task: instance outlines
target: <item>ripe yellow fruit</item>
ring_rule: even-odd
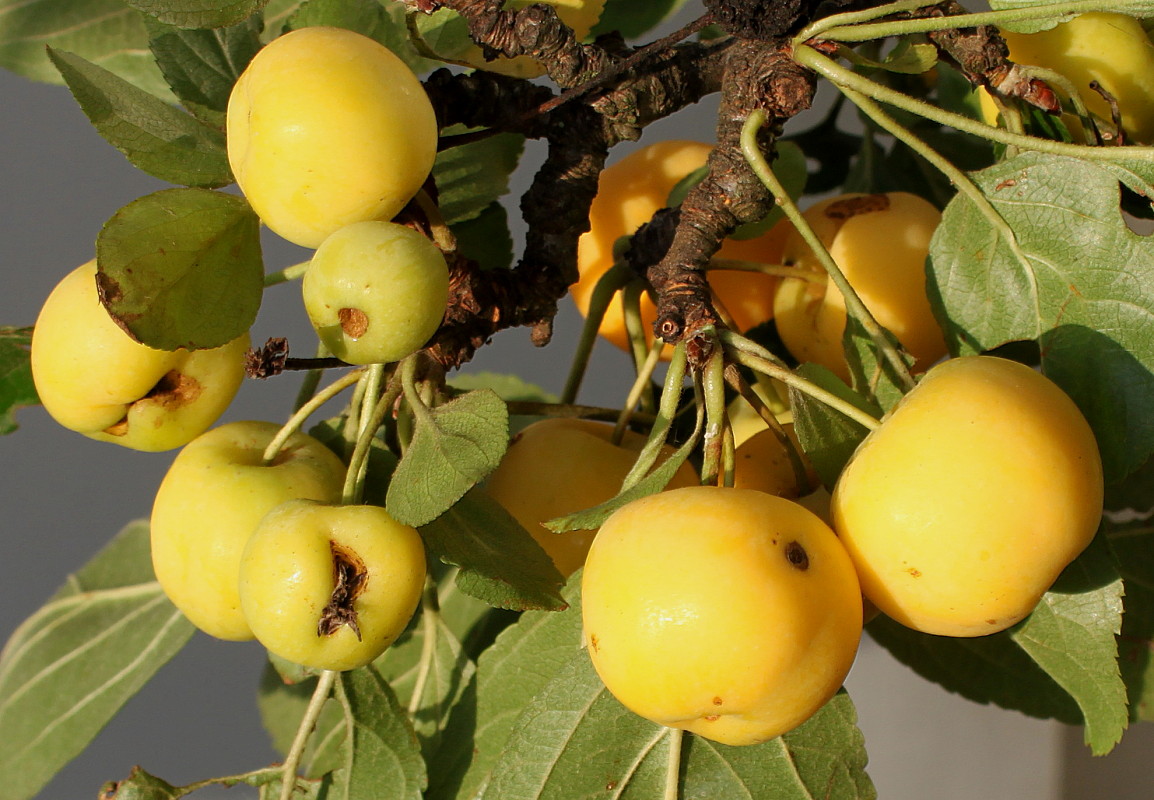
[[[293,31],[272,41],[255,56],[232,89],[227,110],[227,142],[229,161],[239,186],[263,222],[284,239],[315,249],[330,233],[355,222],[392,219],[418,191],[431,171],[436,154],[438,127],[434,112],[422,85],[406,64],[380,43],[348,30],[326,27],[310,27]]]
[[[739,488],[748,488],[791,499],[797,499],[802,492],[792,458],[775,432],[766,427],[753,435],[737,446],[735,453],[734,474],[734,487]],[[786,423],[782,426],[798,453],[805,473],[806,493],[820,485],[820,480],[802,451],[792,423]]]
[[[848,194],[818,202],[803,214],[876,321],[895,335],[916,361],[915,371],[923,371],[947,353],[944,337],[933,315],[926,293],[925,263],[931,238],[940,220],[940,212],[928,202],[907,192],[870,195]],[[849,374],[842,343],[847,317],[844,297],[829,279],[808,245],[795,230],[784,242],[784,262],[813,271],[817,279],[788,278],[783,281],[773,304],[777,330],[787,349],[800,361],[821,364],[848,382]]]
[[[713,146],[697,141],[671,140],[658,142],[636,151],[602,171],[596,196],[590,208],[590,230],[580,237],[578,245],[579,280],[569,289],[581,315],[587,315],[591,297],[598,280],[612,267],[614,245],[620,237],[631,235],[660,209],[666,207],[669,194],[680,181],[705,164]],[[745,331],[769,320],[773,314],[773,299],[779,282],[778,278],[758,273],[728,270],[713,270],[707,277],[719,301],[733,317],[740,331]],[[715,257],[771,264],[781,263],[781,248],[789,228],[778,225],[762,236],[747,240],[727,240]],[[619,294],[609,306],[600,328],[601,335],[620,348],[628,350],[629,344],[621,298]],[[657,309],[645,294],[641,299],[641,315],[646,334],[650,336]]]
[[[216,349],[164,351],[141,345],[118,326],[100,302],[96,282],[97,265],[95,259],[73,270],[52,291],[36,320],[31,347],[31,369],[37,392],[48,413],[63,426],[95,439],[143,451],[161,451],[181,447],[209,428],[230,405],[244,379],[244,362],[250,339],[247,333]]]
[[[684,729],[727,745],[758,744],[791,730],[813,715],[840,687],[854,660],[862,627],[861,594],[851,561],[833,531],[812,513],[793,502],[752,490],[714,487],[693,487],[661,492],[626,505],[605,522],[590,550],[582,581],[583,624],[590,657],[605,685],[628,709],[658,724]]]
[[[279,430],[279,425],[260,421],[240,421],[219,426],[192,441],[177,455],[158,489],[150,518],[153,569],[167,596],[198,628],[220,639],[247,640],[254,636],[242,612],[238,590],[238,577],[243,549],[265,513],[282,503],[298,497],[333,503],[341,497],[345,468],[340,459],[317,439],[298,432],[290,437],[270,465],[261,461],[265,450]]]
[[[542,523],[563,515],[595,506],[614,497],[645,443],[646,436],[627,430],[620,445],[610,443],[614,425],[588,420],[553,418],[533,423],[517,435],[497,468],[487,479],[486,490],[528,530],[551,558],[560,572],[567,577],[583,564],[597,530],[578,530],[557,534],[544,527]],[[669,488],[697,485],[700,478],[687,462],[674,475]]]
[[[605,0],[506,0],[504,7],[510,10],[521,9],[535,2],[541,2],[554,8],[560,20],[573,30],[578,41],[585,39],[599,20],[604,8]],[[485,60],[481,47],[471,46],[462,60],[472,66],[488,71],[520,78],[532,78],[542,76],[546,71],[544,66],[528,56],[520,56],[512,59],[501,57],[491,60]]]
[[[1090,543],[1100,522],[1103,500],[1102,464],[1092,430],[1070,398],[1047,378],[1022,364],[994,357],[976,356],[952,359],[931,369],[858,449],[836,483],[832,500],[833,524],[853,559],[866,596],[886,615],[916,630],[947,636],[977,636],[1003,630],[1027,616],[1063,569]]]
[[[1090,83],[1096,81],[1119,102],[1123,129],[1130,139],[1140,142],[1154,142],[1154,47],[1138,19],[1121,13],[1092,11],[1047,30],[1028,35],[1002,31],[1010,51],[1010,59],[1017,63],[1044,67],[1061,73],[1073,83],[1090,112],[1107,122],[1113,120],[1109,103],[1097,92],[1090,88]]]
[[[373,661],[400,635],[413,615],[425,586],[426,565],[423,543],[416,529],[395,521],[383,507],[368,505],[329,505],[306,500],[292,500],[275,507],[263,519],[247,543],[240,565],[239,590],[244,615],[257,639],[271,652],[292,662],[317,669],[350,670]]]

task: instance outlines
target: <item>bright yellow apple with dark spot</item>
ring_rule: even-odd
[[[724,744],[753,745],[786,733],[806,721],[838,691],[855,658],[862,627],[862,598],[852,563],[834,532],[811,512],[789,500],[748,489],[695,487],[667,491],[632,502],[607,519],[590,549],[582,580],[583,625],[590,658],[607,688],[630,710],[660,725],[684,729]]]
[[[915,630],[946,636],[969,637],[1002,631],[1028,615],[1064,568],[1091,542],[1100,522],[1103,505],[1102,466],[1094,435],[1074,402],[1048,378],[1017,362],[984,355],[952,359],[932,368],[859,447],[836,484],[831,502],[834,526],[854,561],[865,594],[884,614]]]
[[[350,670],[371,662],[387,649],[406,627],[420,600],[426,577],[425,549],[416,529],[395,521],[383,507],[368,505],[333,505],[294,499],[275,508],[266,515],[246,545],[240,568],[239,589],[244,615],[257,639],[271,652],[294,663],[323,670]]]
[[[209,428],[230,405],[244,378],[245,356],[250,341],[247,333],[220,347],[206,350],[161,351],[138,343],[119,327],[99,300],[96,281],[97,264],[91,261],[74,270],[56,286],[42,308],[35,325],[31,347],[31,367],[36,390],[46,410],[61,425],[91,438],[145,451],[161,451],[181,447]]]

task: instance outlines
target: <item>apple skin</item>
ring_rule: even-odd
[[[631,235],[657,211],[665,207],[670,193],[682,179],[706,164],[712,145],[688,140],[668,140],[655,143],[634,152],[603,170],[599,179],[598,192],[590,208],[590,229],[580,237],[578,244],[579,281],[570,287],[570,293],[580,313],[586,315],[598,280],[612,267],[614,245],[620,237]],[[708,279],[720,302],[732,315],[741,332],[771,319],[779,278],[759,273],[730,270],[710,271]],[[790,229],[779,224],[761,236],[746,240],[725,240],[715,257],[771,264],[781,263],[782,244]],[[600,334],[619,348],[630,351],[621,297],[619,293],[610,303],[599,330]],[[649,333],[656,317],[656,307],[646,293],[640,300],[643,328]],[[666,358],[673,348],[666,348]]]
[[[1072,81],[1090,112],[1108,123],[1112,118],[1110,105],[1099,93],[1089,87],[1094,80],[1118,100],[1123,128],[1130,140],[1146,143],[1154,141],[1154,47],[1139,20],[1125,14],[1110,12],[1090,12],[1035,34],[1021,34],[1005,31],[1001,34],[1009,47],[1009,58],[1019,64],[1040,66],[1059,72]]]
[[[734,487],[753,489],[797,501],[801,491],[792,461],[785,447],[778,438],[775,432],[766,427],[744,440],[735,450]],[[792,441],[800,456],[806,475],[808,486],[814,488],[820,486],[820,480],[802,451],[792,423],[786,422],[781,425],[786,434]]]
[[[485,489],[528,530],[551,558],[562,575],[568,577],[583,564],[597,530],[577,530],[557,534],[544,527],[543,522],[574,512],[595,506],[614,497],[647,440],[642,434],[627,430],[620,445],[611,444],[613,424],[578,419],[551,418],[534,422],[516,436],[499,465],[487,479]],[[692,466],[686,463],[678,469],[669,487],[698,485],[699,478]],[[673,449],[666,448],[666,458]]]
[[[328,237],[315,252],[302,283],[302,296],[307,313],[322,342],[334,356],[352,364],[392,363],[420,349],[439,328],[448,302],[449,271],[443,254],[429,239],[411,228],[385,221],[367,221],[346,226]]]
[[[116,324],[99,300],[96,281],[97,267],[95,259],[73,270],[53,289],[37,317],[31,345],[31,368],[36,389],[46,410],[61,425],[97,440],[115,443],[133,449],[153,452],[179,448],[209,428],[230,405],[244,379],[245,355],[249,347],[248,333],[216,349],[163,351],[141,345]]]
[[[875,195],[845,194],[816,203],[803,214],[876,321],[895,335],[916,361],[914,371],[923,371],[948,353],[945,341],[926,294],[925,262],[930,240],[942,217],[936,208],[921,198],[903,191]],[[847,317],[845,301],[799,233],[793,232],[785,242],[783,256],[785,263],[811,270],[818,279],[784,278],[774,300],[774,315],[778,332],[788,351],[800,361],[820,364],[848,382],[850,376],[842,343]]]
[[[408,66],[382,44],[352,31],[328,27],[307,27],[279,36],[257,53],[230,93],[226,116],[228,159],[241,190],[263,222],[278,235],[303,247],[316,248],[330,234],[349,223],[394,217],[421,187],[432,169],[437,149],[438,123],[425,90]]]
[[[254,637],[242,612],[237,584],[243,548],[264,515],[276,506],[291,499],[303,498],[334,503],[341,497],[346,465],[317,439],[299,432],[290,437],[271,464],[262,465],[263,452],[280,429],[277,424],[261,421],[237,421],[220,426],[195,439],[179,453],[166,474],[155,497],[151,517],[152,561],[157,578],[170,600],[200,629],[220,640],[246,640]]]
[[[861,444],[835,484],[831,503],[834,526],[854,561],[865,594],[884,614],[915,630],[946,636],[969,637],[998,632],[1026,617],[1065,567],[1090,543],[1100,523],[1103,505],[1102,465],[1092,430],[1070,398],[1046,377],[1019,363],[988,356],[954,358],[932,368]]]
[[[862,627],[861,595],[851,561],[833,531],[815,515],[794,502],[753,490],[707,486],[670,490],[638,500],[619,510],[604,523],[590,550],[582,578],[583,626],[591,660],[606,686],[628,709],[658,724],[683,729],[726,745],[750,745],[767,741],[802,724],[838,691],[855,658]]]
[[[417,530],[394,520],[382,507],[369,505],[331,505],[296,499],[279,505],[265,516],[246,545],[240,568],[239,586],[243,611],[257,639],[271,652],[294,663],[325,670],[350,670],[375,660],[403,631],[416,610],[425,584],[426,566],[424,547]],[[322,633],[318,631],[325,610],[336,597],[338,559],[359,574],[357,586],[343,602],[348,617],[340,617]]]

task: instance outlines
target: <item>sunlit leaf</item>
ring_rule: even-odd
[[[806,454],[826,487],[831,489],[847,462],[868,432],[862,425],[822,402],[796,389],[790,389],[790,404],[794,412],[794,428]],[[850,389],[826,368],[813,364],[803,364],[797,370],[798,374],[876,418],[881,416],[881,410]]]
[[[460,499],[467,491],[496,467],[508,446],[508,416],[505,404],[492,390],[477,390],[460,396],[442,405],[417,415],[413,437],[394,473],[387,495],[386,507],[395,518],[407,524],[419,527],[434,520]]]
[[[79,754],[130,698],[183,647],[195,630],[185,617],[170,603],[152,574],[147,525],[138,522],[126,528],[90,562],[68,579],[62,589],[15,631],[0,654],[0,742],[0,774],[5,777],[0,795],[6,800],[23,800],[36,794],[61,768]]]
[[[232,182],[223,133],[102,68],[68,52],[51,50],[49,54],[88,118],[105,139],[123,153],[134,166],[159,179],[188,186],[219,187]]]
[[[184,28],[219,28],[237,24],[263,8],[269,0],[176,0],[126,0],[127,4],[165,23]]]
[[[256,316],[263,294],[263,267],[260,248],[258,218],[241,197],[203,189],[170,189],[143,196],[118,211],[104,226],[97,240],[98,282],[104,304],[125,329],[138,340],[157,349],[213,348],[231,341],[249,329]]]

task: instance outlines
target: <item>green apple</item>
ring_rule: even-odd
[[[248,333],[216,349],[163,351],[138,343],[116,324],[99,300],[96,281],[97,267],[95,259],[73,270],[52,290],[36,321],[31,348],[31,366],[35,385],[43,406],[61,425],[95,439],[145,451],[160,451],[181,447],[209,428],[230,404],[244,378],[244,362],[249,343]]]
[[[449,293],[449,275],[446,261],[440,250],[429,239],[413,229],[390,222],[370,221],[348,225],[327,238],[316,251],[302,282],[302,296],[307,313],[321,340],[333,355],[351,364],[389,363],[397,361],[420,349],[438,328],[444,316]]]
[[[383,507],[368,505],[334,505],[295,499],[279,505],[265,516],[246,545],[240,567],[240,596],[244,614],[257,639],[272,653],[300,665],[327,670],[350,670],[373,661],[402,633],[414,613],[424,588],[426,569],[424,546],[416,529],[395,521]]]
[[[160,485],[153,506],[151,520],[152,559],[156,576],[171,601],[199,628],[216,637],[228,640],[244,640],[254,638],[241,610],[237,583],[243,549],[264,514],[289,499],[304,498],[333,503],[340,498],[346,467],[334,453],[313,437],[300,433],[290,436],[271,463],[263,463],[263,453],[280,429],[278,425],[261,421],[239,421],[217,427],[192,441],[176,457]]]

